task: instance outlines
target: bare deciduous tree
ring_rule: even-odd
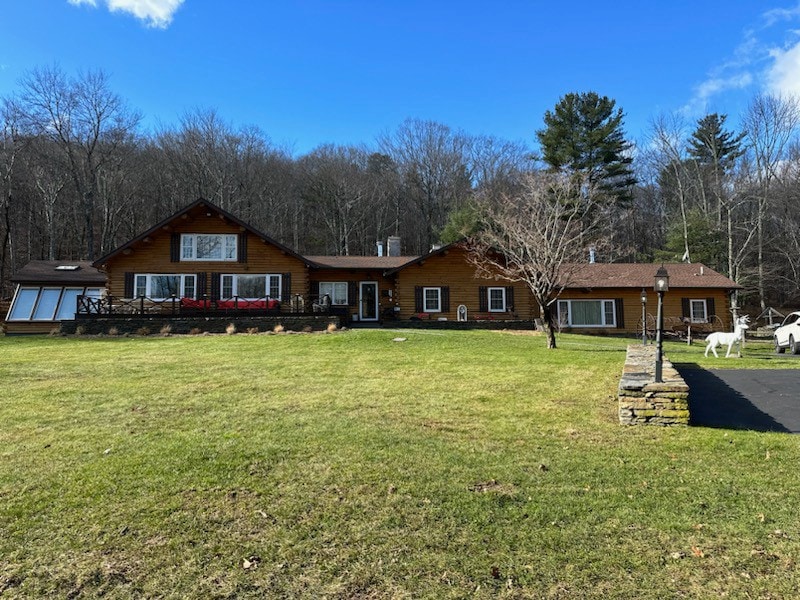
[[[765,223],[770,206],[772,192],[778,179],[782,163],[786,157],[790,143],[795,137],[800,126],[800,99],[793,97],[785,97],[770,95],[758,95],[751,101],[744,118],[744,125],[749,139],[754,171],[753,175],[757,188],[757,217],[756,224],[757,282],[759,302],[763,311],[766,307],[765,270],[765,246],[766,240]]]
[[[108,161],[115,157],[138,125],[140,118],[139,114],[127,108],[121,97],[111,91],[108,76],[101,71],[85,73],[71,79],[56,66],[33,70],[24,77],[21,84],[21,92],[17,100],[28,132],[53,142],[60,148],[69,166],[69,173],[82,203],[86,258],[93,259],[96,251],[95,236],[95,206],[99,191],[99,175]]]
[[[589,246],[602,247],[608,244],[607,229],[608,205],[596,202],[600,195],[594,193],[586,179],[551,173],[530,173],[523,178],[521,190],[515,194],[504,194],[491,198],[485,198],[480,202],[484,228],[470,240],[470,258],[480,277],[494,277],[498,275],[510,281],[523,283],[528,287],[539,305],[547,336],[547,348],[556,348],[553,305],[585,261]]]

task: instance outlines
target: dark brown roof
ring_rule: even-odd
[[[644,288],[649,290],[653,288],[655,274],[661,264],[624,263],[596,263],[580,265],[570,278],[568,289],[583,288]],[[742,289],[739,285],[727,277],[700,263],[668,263],[664,265],[669,275],[669,288],[705,288]]]
[[[409,262],[416,260],[419,257],[413,256],[381,256],[306,256],[306,258],[320,267],[326,268],[345,269],[366,269],[385,270],[394,269]]]
[[[31,283],[65,285],[73,284],[90,285],[106,285],[106,276],[95,268],[90,261],[59,260],[55,261],[36,260],[28,263],[10,279],[15,283]],[[66,267],[61,270],[56,267]]]

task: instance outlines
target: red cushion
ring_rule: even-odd
[[[191,298],[187,298],[183,297],[185,298],[181,298],[181,306],[185,308],[208,308],[209,304],[209,300],[196,300]]]

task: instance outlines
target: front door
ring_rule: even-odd
[[[377,282],[362,281],[360,285],[359,319],[362,321],[378,321],[378,286]]]

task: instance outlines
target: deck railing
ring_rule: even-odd
[[[152,298],[141,296],[134,298],[125,298],[113,296],[94,297],[81,295],[77,301],[77,318],[102,318],[132,316],[151,316],[170,317],[193,316],[214,316],[235,314],[268,315],[280,312],[280,302],[269,297],[253,299],[235,296],[229,299],[214,299],[204,296],[199,299],[179,298],[173,295],[169,298]]]

